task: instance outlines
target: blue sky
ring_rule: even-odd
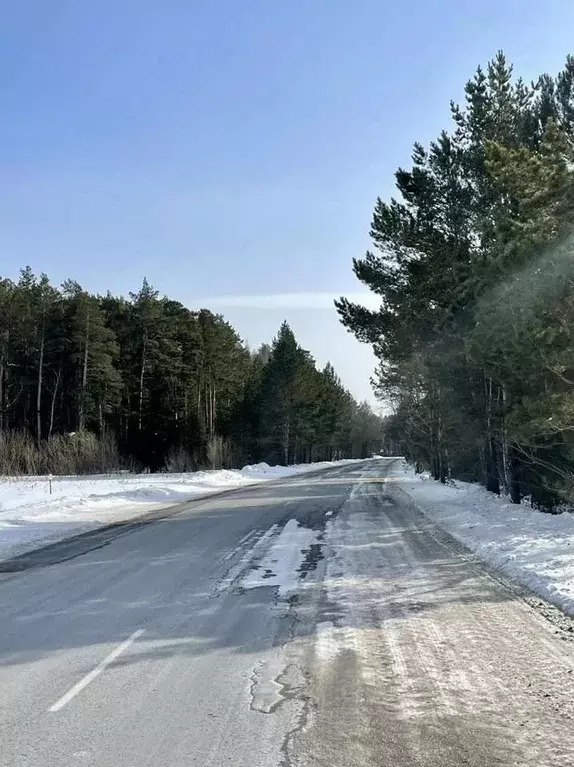
[[[125,293],[138,288],[144,275],[161,291],[193,307],[201,303],[225,314],[253,346],[271,337],[285,316],[321,364],[330,358],[358,397],[369,396],[368,378],[374,362],[371,353],[339,327],[330,296],[361,290],[351,271],[351,258],[364,253],[374,199],[392,193],[392,175],[398,164],[408,164],[412,142],[432,139],[448,122],[448,99],[460,97],[464,82],[501,47],[526,79],[560,68],[567,53],[573,51],[574,2],[427,0],[387,3],[382,0],[223,0],[216,2],[129,0],[67,1],[20,0],[3,8],[0,54],[0,274],[13,277],[24,264],[48,273],[55,284],[71,276],[92,291]]]

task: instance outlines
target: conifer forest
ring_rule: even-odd
[[[54,288],[46,275],[36,275],[25,267],[18,280],[0,279],[0,473],[88,473],[115,469],[188,471],[200,468],[228,468],[261,461],[284,464],[369,455],[381,445],[381,421],[366,403],[357,403],[341,383],[331,364],[319,370],[309,353],[301,348],[287,322],[282,325],[272,343],[250,351],[225,318],[206,310],[192,311],[155,291],[145,279],[140,290],[126,298],[92,295],[73,280]]]

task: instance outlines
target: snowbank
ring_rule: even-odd
[[[500,570],[567,612],[574,615],[574,514],[566,512],[554,515],[538,512],[525,505],[515,505],[486,491],[482,486],[457,481],[455,486],[444,486],[424,475],[417,475],[405,463],[395,464],[391,479],[412,498],[421,511],[492,566]]]
[[[240,470],[224,470],[174,474],[136,474],[122,473],[107,475],[54,477],[50,482],[49,477],[34,477],[0,478],[0,560],[19,553],[110,523],[127,520],[147,512],[222,490],[238,488],[313,470],[349,463],[342,461],[334,463],[326,462],[286,467],[280,466],[272,467],[265,463],[245,467]]]

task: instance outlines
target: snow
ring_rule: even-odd
[[[229,489],[239,488],[314,470],[344,465],[354,461],[341,461],[288,466],[270,466],[265,463],[247,466],[240,470],[222,470],[187,473],[136,474],[120,473],[107,475],[55,477],[51,478],[44,476],[0,477],[0,560],[64,538],[108,524],[128,520],[146,513],[199,497]]]
[[[280,598],[286,598],[298,589],[301,567],[305,558],[305,551],[317,542],[320,532],[303,527],[294,519],[290,519],[273,542],[271,547],[256,569],[252,570],[243,580],[241,584],[243,588],[250,589],[261,587],[276,587]]]
[[[510,503],[507,498],[495,496],[479,485],[457,481],[454,485],[443,485],[424,475],[418,475],[403,462],[396,464],[389,479],[409,495],[420,510],[491,566],[501,571],[569,614],[574,614],[574,514],[567,512],[559,514],[548,514],[537,511],[525,504],[517,505]]]
[[[238,549],[244,549],[244,552],[238,562],[230,567],[226,574],[225,578],[221,581],[218,587],[218,591],[222,593],[228,590],[237,581],[241,578],[242,574],[255,566],[254,563],[262,559],[271,544],[272,540],[279,532],[279,526],[275,524],[264,533],[257,530],[252,531],[239,541],[237,548],[229,552],[223,560],[234,559]]]

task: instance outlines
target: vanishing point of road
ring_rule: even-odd
[[[494,766],[565,767],[574,765],[574,636],[571,623],[539,600],[495,576],[421,513],[393,479],[393,460],[379,458],[212,496],[129,524],[75,538],[0,565],[0,766],[5,767],[276,767],[431,767]]]

